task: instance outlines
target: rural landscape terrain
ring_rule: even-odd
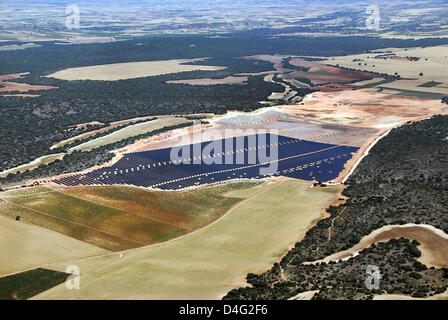
[[[106,1],[5,1],[0,2],[0,141],[0,300],[412,300],[448,300],[448,3],[444,1],[313,1],[224,0],[214,1]]]

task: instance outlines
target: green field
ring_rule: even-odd
[[[0,278],[0,300],[24,300],[34,296],[55,286],[66,281],[68,274],[61,272],[39,268],[33,270],[9,276]]]
[[[240,183],[223,186],[204,188],[181,192],[155,192],[132,187],[104,187],[50,188],[40,187],[5,193],[0,198],[0,214],[13,218],[19,214],[22,221],[44,227],[108,250],[118,251],[161,242],[183,235],[202,227],[216,220],[241,199],[225,197],[224,194],[230,191],[244,188],[251,184]]]
[[[140,248],[121,254],[108,255],[75,262],[81,269],[81,290],[67,290],[62,284],[35,297],[39,299],[216,299],[220,298],[233,288],[244,284],[247,273],[264,271],[281,258],[294,243],[302,237],[307,228],[321,218],[324,208],[337,199],[342,186],[309,189],[310,183],[293,180],[288,180],[279,184],[264,185],[257,196],[253,196],[235,208],[229,213],[210,226],[173,241],[145,248]],[[51,267],[56,270],[65,270],[67,264],[59,264]]]

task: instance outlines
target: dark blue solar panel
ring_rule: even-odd
[[[84,185],[104,185],[123,184],[171,190],[235,179],[260,179],[270,175],[291,177],[310,181],[315,180],[324,182],[335,179],[343,169],[344,165],[358,149],[357,147],[333,145],[267,134],[266,136],[256,135],[217,140],[212,143],[206,142],[182,146],[187,153],[175,153],[183,156],[178,159],[171,156],[171,151],[179,151],[179,148],[171,148],[126,154],[114,165],[96,170],[86,174],[78,174],[54,180],[56,183],[69,186]],[[261,168],[266,168],[272,164],[271,170],[267,172],[260,171]],[[274,157],[276,148],[279,156]]]

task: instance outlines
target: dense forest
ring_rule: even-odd
[[[349,198],[345,203],[337,207],[333,206],[327,209],[331,216],[318,222],[316,226],[309,230],[304,239],[288,252],[284,258],[269,271],[260,275],[249,274],[247,280],[253,286],[233,290],[224,298],[229,299],[285,299],[307,290],[322,290],[314,298],[368,299],[373,294],[383,292],[405,294],[421,297],[442,292],[448,287],[448,269],[428,268],[415,260],[420,254],[417,247],[418,243],[401,240],[373,246],[363,251],[356,257],[343,262],[314,265],[302,265],[306,261],[316,261],[335,253],[352,247],[364,236],[385,225],[412,223],[431,225],[448,233],[448,134],[448,116],[436,116],[430,119],[408,125],[392,130],[390,134],[377,143],[366,158],[362,161],[348,181],[343,194]],[[367,291],[361,276],[361,267],[369,264],[380,266],[383,277],[379,291]],[[329,231],[331,226],[331,238]]]
[[[47,74],[70,67],[134,61],[163,60],[170,59],[207,57],[228,59],[230,57],[239,57],[258,54],[281,54],[319,56],[325,56],[348,55],[376,49],[394,47],[398,48],[439,45],[448,43],[448,39],[438,38],[419,39],[419,40],[384,39],[377,37],[355,36],[331,37],[272,37],[263,35],[259,36],[244,33],[220,37],[196,36],[182,36],[152,37],[106,43],[70,45],[60,45],[50,42],[44,43],[40,41],[41,47],[31,48],[24,50],[0,52],[0,74],[6,74],[24,72],[30,72],[34,74]]]
[[[0,74],[30,72],[30,74],[14,81],[32,84],[55,86],[59,89],[33,92],[42,96],[35,98],[11,97],[0,96],[0,106],[2,114],[0,121],[0,139],[3,149],[0,158],[0,170],[8,169],[31,161],[50,152],[49,146],[79,133],[67,128],[76,124],[92,121],[109,122],[143,116],[166,114],[182,114],[203,112],[221,114],[230,109],[250,111],[260,107],[260,101],[264,100],[273,92],[283,92],[283,87],[279,84],[264,82],[262,76],[251,76],[246,85],[193,86],[182,84],[167,84],[166,81],[202,77],[223,77],[231,74],[269,71],[273,69],[272,63],[253,60],[241,59],[242,56],[257,54],[332,55],[352,54],[380,48],[421,46],[448,43],[448,39],[401,40],[366,37],[284,37],[276,38],[239,34],[221,38],[203,36],[153,37],[114,42],[72,45],[62,45],[51,42],[40,42],[41,46],[24,50],[0,51]],[[134,61],[161,60],[179,58],[195,58],[209,56],[209,60],[194,63],[226,66],[225,70],[213,72],[200,71],[117,81],[65,81],[43,77],[56,71],[71,67]],[[301,95],[306,94],[303,90],[298,90]]]

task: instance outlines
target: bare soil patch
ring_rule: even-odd
[[[366,248],[370,246],[374,243],[382,242],[386,242],[392,239],[397,239],[403,237],[420,242],[419,248],[423,255],[418,260],[429,267],[433,266],[439,268],[448,267],[448,235],[442,231],[431,226],[423,225],[408,224],[406,225],[400,225],[386,226],[374,231],[369,235],[362,238],[360,242],[348,250],[342,251],[329,256],[322,260],[316,261],[311,263],[336,261],[349,258]]]
[[[63,80],[93,80],[112,81],[145,77],[162,75],[190,71],[199,71],[197,70],[213,71],[227,69],[224,67],[186,64],[192,62],[204,60],[206,58],[200,58],[196,59],[188,59],[166,60],[153,61],[133,62],[110,64],[71,68],[60,71],[47,76]]]
[[[279,107],[282,111],[315,119],[341,124],[355,126],[377,128],[377,129],[390,128],[402,124],[408,121],[439,114],[447,113],[444,109],[444,104],[439,100],[429,100],[407,97],[403,97],[382,92],[373,92],[366,90],[346,90],[338,92],[315,92],[305,97],[300,105],[288,105]]]
[[[309,71],[295,71],[289,75],[299,78],[302,77],[311,80],[313,84],[321,84],[331,82],[348,82],[366,79],[369,78],[378,77],[378,75],[375,75],[369,72],[365,72],[340,68],[323,64],[318,62],[312,61],[307,61],[303,59],[292,59],[289,63],[295,66],[309,68]]]
[[[13,82],[9,81],[11,80],[20,78],[28,73],[19,73],[21,74],[0,75],[0,93],[18,91],[18,92],[39,91],[44,90],[57,89],[57,87],[51,86],[46,86],[34,85],[23,83]],[[34,95],[28,94],[30,95],[16,94],[11,94],[3,96],[10,96],[33,97],[40,95]]]

